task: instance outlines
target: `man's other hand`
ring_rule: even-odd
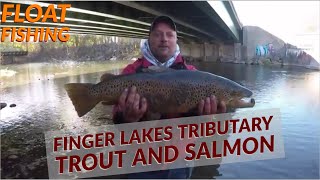
[[[140,120],[144,115],[146,113],[147,107],[147,102],[145,98],[139,97],[141,96],[137,93],[135,85],[129,89],[125,89],[119,98],[118,104],[119,110],[120,111],[123,113],[124,122],[136,122]]]
[[[214,114],[225,113],[227,108],[225,102],[223,101],[218,102],[215,96],[212,95],[211,97],[208,97],[203,100],[201,100],[198,106],[198,115],[207,115]]]

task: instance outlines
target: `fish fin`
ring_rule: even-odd
[[[143,68],[142,71],[143,72],[155,73],[160,72],[173,71],[177,71],[171,68],[163,67],[154,66],[150,66],[147,68]]]
[[[102,81],[106,81],[116,78],[114,77],[118,76],[110,73],[107,73],[103,74],[100,78],[101,83]]]
[[[99,99],[98,99],[94,97],[89,94],[89,88],[93,86],[95,84],[91,84],[87,83],[86,84],[82,83],[68,83],[70,84],[65,84],[65,88],[69,97],[71,100],[79,117],[81,117],[91,110],[92,109],[99,103]]]
[[[108,100],[104,99],[103,100],[101,103],[102,105],[107,106],[113,105],[116,103],[112,100]]]
[[[109,103],[105,101],[104,101],[100,104],[107,106],[109,105]]]

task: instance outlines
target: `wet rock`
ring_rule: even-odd
[[[24,166],[20,164],[20,166],[19,164],[21,172],[24,176],[24,177],[28,177],[29,174],[25,166]]]
[[[19,151],[20,150],[16,148],[12,148],[7,151],[10,152],[12,154],[17,154]]]
[[[39,167],[40,163],[41,162],[34,162],[28,165],[27,166],[27,167],[29,170],[33,170],[37,168],[35,167]]]
[[[270,59],[264,58],[265,59],[261,59],[259,62],[258,60],[258,64],[263,65],[267,65],[272,64],[272,61]]]
[[[19,157],[16,155],[11,155],[7,158],[10,159],[17,159]]]
[[[16,104],[11,104],[10,107],[16,107]]]
[[[17,173],[15,177],[17,180],[20,176],[20,173]]]
[[[2,109],[6,107],[8,105],[5,103],[0,103],[0,109]]]

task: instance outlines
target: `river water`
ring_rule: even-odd
[[[99,105],[82,118],[78,117],[63,87],[65,83],[73,82],[94,83],[99,82],[99,78],[106,70],[117,75],[128,62],[101,62],[79,63],[66,61],[58,64],[41,63],[4,66],[0,66],[1,70],[0,78],[1,88],[1,102],[7,103],[7,107],[1,110],[1,178],[48,178],[48,174],[44,138],[44,132],[54,130],[84,128],[90,126],[106,125],[111,123],[111,107]],[[319,91],[320,73],[300,68],[258,66],[246,65],[207,63],[196,63],[195,66],[199,69],[217,74],[239,82],[253,91],[256,104],[254,109],[280,108],[281,114],[282,132],[285,150],[285,158],[227,164],[222,164],[219,168],[213,167],[214,169],[207,168],[208,174],[215,178],[285,178],[289,179],[296,178],[319,178],[320,102]],[[12,104],[16,104],[16,107],[8,107]]]

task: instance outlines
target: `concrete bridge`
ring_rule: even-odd
[[[8,17],[6,22],[1,24],[0,27],[47,27],[51,28],[60,27],[70,27],[70,33],[75,34],[87,34],[139,38],[143,39],[147,38],[150,25],[154,17],[158,15],[169,15],[177,24],[179,44],[182,50],[184,56],[205,60],[216,60],[221,58],[230,59],[240,59],[241,54],[242,32],[242,27],[236,12],[231,1],[221,1],[167,2],[144,2],[140,1],[136,2],[124,1],[96,1],[92,2],[76,1],[63,1],[41,2],[19,1],[3,0],[2,3],[21,4],[20,17],[23,18],[26,8],[32,4],[37,4],[41,6],[44,14],[49,4],[69,3],[72,7],[67,9],[66,20],[64,23],[53,23],[50,18],[45,22],[27,23],[29,22],[17,23],[13,23],[14,16]],[[31,12],[31,17],[36,17],[37,11],[34,8]],[[61,9],[56,9],[57,16],[60,17]],[[13,12],[14,8],[9,10]]]
[[[2,51],[0,52],[1,56],[24,56],[28,54],[28,51]]]
[[[0,64],[11,64],[15,62],[16,61],[14,60],[20,56],[24,56],[28,55],[28,51],[22,50],[18,48],[9,48],[11,49],[0,48]]]

